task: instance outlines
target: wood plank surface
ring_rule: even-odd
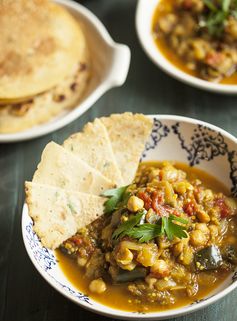
[[[207,121],[219,126],[237,136],[237,96],[223,96],[204,92],[185,85],[171,78],[158,69],[146,56],[140,46],[136,35],[134,19],[136,4],[136,0],[86,0],[82,2],[102,20],[116,42],[126,43],[131,48],[132,56],[131,65],[127,81],[123,87],[111,90],[106,94],[85,114],[68,126],[56,132],[32,141],[15,144],[0,144],[0,175],[1,179],[0,188],[0,321],[74,321],[110,320],[107,318],[98,316],[83,309],[70,302],[50,287],[36,271],[29,259],[24,248],[21,232],[21,211],[24,198],[23,187],[24,181],[31,178],[34,170],[39,160],[41,152],[46,143],[52,140],[60,143],[73,132],[80,130],[85,123],[98,116],[103,116],[115,112],[131,111],[136,112],[185,115]],[[190,320],[197,321],[237,321],[237,289],[225,298],[205,309],[188,316],[181,317],[173,320],[182,321]]]

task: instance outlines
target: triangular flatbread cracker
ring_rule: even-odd
[[[105,177],[99,172],[88,165],[83,161],[69,152],[61,146],[51,141],[45,148],[42,154],[41,161],[38,166],[37,170],[34,175],[33,182],[38,183],[50,185],[65,189],[70,190],[77,192],[82,192],[90,194],[99,195],[105,190],[109,189],[114,187],[114,184]]]
[[[105,199],[101,197],[84,193],[69,191],[46,185],[29,182],[25,182],[26,201],[28,205],[29,213],[34,222],[34,230],[41,240],[43,246],[52,249],[59,247],[62,243],[77,232],[77,230],[93,222],[98,217],[103,214],[103,206]]]
[[[125,185],[130,184],[134,178],[136,173],[140,158],[152,129],[153,123],[151,119],[141,114],[123,113],[125,114],[114,114],[109,117],[105,117],[101,118],[101,120],[105,126],[108,132],[114,154],[119,168],[122,174],[122,177]]]
[[[75,134],[69,137],[63,144],[64,147],[75,155],[78,156],[92,167],[96,169],[102,173],[106,177],[119,186],[123,185],[121,173],[116,162],[115,158],[108,135],[105,127],[102,122],[97,118],[93,123],[89,123],[84,127],[83,132]]]

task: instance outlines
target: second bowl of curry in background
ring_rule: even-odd
[[[149,1],[142,0],[138,1],[136,15],[136,27],[139,39],[144,50],[151,60],[163,70],[173,77],[181,81],[204,90],[226,94],[237,94],[237,75],[236,71],[237,65],[237,21],[236,17],[237,9],[237,4],[233,1],[215,1],[193,0],[188,1],[184,0],[177,1],[171,0],[153,0]]]

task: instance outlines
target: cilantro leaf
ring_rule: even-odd
[[[161,234],[161,225],[157,224],[153,224],[145,223],[141,225],[142,226],[132,228],[131,230],[127,232],[127,235],[133,238],[138,239],[140,243],[147,242],[153,239]]]
[[[223,0],[222,3],[222,10],[225,12],[229,12],[229,10],[232,0]]]
[[[234,17],[236,19],[237,4],[237,0],[221,0],[218,2],[216,2],[212,0],[203,0],[203,2],[208,10],[203,14],[205,15],[201,15],[201,19],[199,22],[200,27],[207,27],[209,34],[217,37],[221,35],[224,30],[225,25],[226,21],[229,17],[230,16]]]
[[[140,212],[139,212],[134,216],[128,220],[119,225],[119,226],[114,232],[112,236],[113,239],[117,239],[126,235],[128,235],[127,233],[135,226],[139,224],[142,218],[146,213],[146,211],[144,210]]]
[[[140,243],[147,242],[157,237],[162,235],[166,235],[170,241],[175,237],[182,238],[187,238],[187,233],[185,232],[186,228],[185,226],[188,222],[188,221],[180,217],[173,215],[168,216],[170,217],[162,217],[158,223],[154,224],[147,223],[141,224],[142,217],[146,214],[146,211],[144,210],[131,218],[127,221],[121,224],[113,233],[112,238],[118,239],[126,235],[132,238],[137,239]],[[175,223],[180,223],[184,225],[181,225]]]
[[[209,9],[212,11],[216,12],[218,10],[216,6],[214,4],[212,0],[203,0],[203,2],[208,8]]]
[[[174,215],[170,215],[169,218],[170,219],[174,221],[179,222],[183,224],[188,224],[188,220],[185,219]]]
[[[168,216],[170,217],[162,217],[162,230],[161,228],[162,234],[168,235],[167,236],[169,240],[171,240],[175,237],[182,238],[187,238],[187,235],[185,231],[187,227],[174,223],[175,221],[183,224],[187,224],[188,222],[188,221],[182,218],[172,215]]]
[[[124,196],[127,200],[128,194],[126,191],[128,186],[124,186],[115,189],[111,189],[106,191],[101,195],[104,196],[109,197],[109,198],[104,204],[104,212],[106,213],[110,213],[116,209],[117,209],[119,203],[123,201],[124,200]]]

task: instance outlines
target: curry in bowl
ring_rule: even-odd
[[[237,223],[236,219],[237,207],[236,200],[226,196],[228,192],[224,186],[214,178],[199,170],[180,163],[160,162],[145,162],[140,165],[133,183],[127,186],[103,192],[108,199],[105,204],[105,214],[91,224],[79,230],[77,234],[65,241],[57,251],[57,257],[63,270],[71,282],[79,289],[101,303],[119,309],[130,311],[158,311],[185,305],[205,297],[227,277],[237,264]]]
[[[56,250],[57,263],[72,285],[84,294],[106,306],[119,310],[135,312],[146,312],[166,310],[188,305],[210,295],[220,284],[232,274],[237,264],[237,204],[235,199],[228,196],[228,190],[214,178],[193,167],[173,162],[139,162],[152,134],[157,131],[152,118],[141,114],[123,113],[95,119],[93,122],[86,124],[82,131],[74,134],[65,140],[62,146],[52,141],[46,145],[32,180],[25,183],[26,199],[30,215],[33,220],[33,229],[45,250]]]
[[[190,75],[212,82],[227,84],[237,84],[237,75],[236,71],[237,63],[237,2],[232,0],[160,0],[153,17],[152,26],[152,31],[154,40],[160,51],[170,62],[183,71]]]

